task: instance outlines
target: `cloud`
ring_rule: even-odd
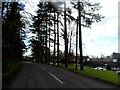
[[[93,24],[91,29],[82,28],[83,43],[84,41],[86,48],[84,51],[84,54],[87,55],[93,55],[97,56],[96,55],[100,56],[102,54],[109,55],[113,53],[114,52],[118,52],[118,1],[112,0],[101,0],[97,1],[100,2],[103,7],[99,12],[106,17],[101,21],[102,22],[96,23]],[[120,51],[120,46],[119,48],[119,53]]]
[[[114,52],[118,52],[118,43],[117,42],[105,41],[99,41],[96,43],[87,43],[86,46],[87,48],[84,52],[84,54],[92,55],[99,56],[102,54],[107,55],[109,55],[113,53]],[[116,43],[114,44],[111,43]],[[98,45],[99,43],[99,47]]]

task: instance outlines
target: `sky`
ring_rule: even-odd
[[[100,4],[102,7],[99,11],[100,14],[106,17],[100,22],[98,23],[93,23],[91,27],[91,29],[86,28],[82,28],[82,38],[84,45],[85,43],[83,50],[83,55],[95,56],[99,56],[100,57],[102,55],[106,55],[104,56],[110,55],[114,52],[118,52],[118,4],[119,0],[90,0],[88,1],[95,2],[100,2]],[[35,12],[33,11],[37,10],[37,8],[36,4],[38,4],[39,0],[27,0],[28,2],[26,4],[25,10],[29,12],[34,15],[35,15]],[[60,46],[60,50],[63,50],[63,46]],[[30,51],[29,51],[25,54],[28,55],[30,54]],[[61,43],[63,43],[62,40]]]
[[[98,12],[100,13],[104,16],[106,17],[101,21],[102,22],[96,23],[93,24],[91,29],[83,29],[83,42],[85,42],[86,48],[84,51],[85,54],[98,56],[105,55],[110,55],[114,52],[118,52],[118,4],[119,0],[94,0],[100,2],[100,3],[103,8]]]

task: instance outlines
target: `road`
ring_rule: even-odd
[[[96,79],[94,79],[87,77],[79,75],[69,71],[65,70],[55,67],[49,65],[41,64],[31,62],[28,62],[24,63],[21,71],[14,82],[12,84],[10,87],[11,88],[116,88],[116,86],[100,81]]]

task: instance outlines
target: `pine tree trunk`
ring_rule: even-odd
[[[50,50],[51,49],[50,44],[50,33],[51,35],[50,24],[49,26],[49,56],[48,63],[50,64],[51,59],[51,55]],[[50,23],[50,18],[49,21]]]
[[[45,40],[46,38],[45,42],[46,46],[45,44],[45,55],[46,63],[48,63],[48,62],[47,58],[48,60],[47,56],[48,58],[47,49],[47,11],[46,14],[46,33]]]
[[[41,24],[41,45],[42,43],[41,47],[42,46],[41,50],[42,48],[41,53],[42,57],[41,55],[42,60],[42,64],[44,62],[43,58],[44,60],[44,38],[43,37],[45,36],[43,36],[42,23]]]
[[[67,30],[66,17],[66,0],[64,3],[64,31],[65,29],[64,33],[65,45],[65,67],[68,67],[68,43]]]
[[[55,11],[54,13],[54,56],[53,61],[53,65],[55,65],[56,55],[56,22],[55,24],[56,20],[55,22],[56,16]]]
[[[59,67],[59,21],[58,23],[59,17],[59,13],[57,13],[57,64]]]
[[[39,44],[38,49],[38,62],[40,62],[40,53],[41,55],[40,50],[40,30],[38,30],[38,46]]]
[[[78,55],[77,49],[78,51],[78,19],[77,17],[77,21],[76,32],[76,58],[75,62],[76,64],[75,69],[77,69],[77,65]]]
[[[79,19],[79,44],[80,56],[80,69],[83,70],[84,69],[83,66],[83,61],[82,48],[82,37],[81,24],[81,9],[80,0],[79,0],[78,5],[78,13],[79,17],[78,15]]]

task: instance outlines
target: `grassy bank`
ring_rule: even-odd
[[[2,64],[2,81],[3,87],[6,87],[9,83],[11,79],[12,78],[13,78],[15,74],[19,71],[22,65],[22,60],[16,59],[18,58],[14,59],[16,58],[12,59],[8,58],[9,59],[4,60]]]
[[[105,70],[98,70],[91,68],[84,68],[84,69],[82,72],[78,66],[78,69],[75,69],[75,65],[72,64],[68,65],[68,69],[67,67],[66,69],[62,63],[59,67],[61,68],[65,68],[64,69],[72,71],[76,73],[91,77],[95,78],[108,82],[115,84],[120,85],[120,74],[119,76],[116,72]]]

